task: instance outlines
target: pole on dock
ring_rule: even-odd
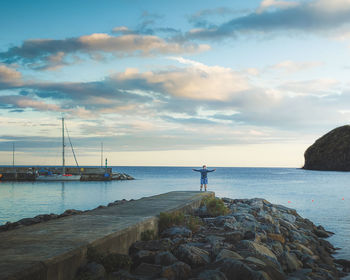
[[[107,174],[107,157],[105,160],[105,174]]]
[[[65,149],[64,134],[64,119],[62,116],[62,175],[66,174],[65,173]]]
[[[12,164],[14,169],[15,161],[15,145],[14,141],[12,147],[13,145],[12,149],[13,147],[12,152]]]
[[[101,142],[101,168],[103,168],[103,142]]]
[[[12,163],[14,175],[14,179],[17,180],[17,170],[15,168],[15,142],[11,143],[13,144],[12,147]]]

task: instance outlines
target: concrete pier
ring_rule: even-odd
[[[127,254],[131,244],[141,238],[141,233],[147,230],[157,230],[159,213],[178,211],[185,212],[200,205],[203,198],[207,196],[214,196],[214,192],[200,192],[178,191],[144,198],[111,207],[93,210],[80,215],[71,216],[0,233],[0,280],[68,280],[73,279],[79,266],[86,262],[87,247],[91,246],[101,252],[120,253]]]

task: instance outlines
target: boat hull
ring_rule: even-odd
[[[72,175],[68,176],[64,175],[57,175],[53,174],[55,175],[41,175],[36,178],[36,181],[80,181],[81,177],[81,175]]]

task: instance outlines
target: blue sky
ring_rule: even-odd
[[[349,76],[350,34],[350,0],[311,0],[307,1],[277,0],[247,1],[80,1],[3,1],[0,13],[0,120],[1,127],[0,140],[1,165],[12,163],[10,150],[16,142],[18,164],[59,164],[60,128],[59,118],[64,114],[81,165],[99,165],[99,143],[104,142],[105,153],[112,165],[200,165],[204,163],[214,166],[303,166],[303,151],[320,136],[332,128],[349,123],[350,114]]]

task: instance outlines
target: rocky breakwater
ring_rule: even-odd
[[[350,171],[350,125],[346,125],[334,129],[318,139],[306,150],[304,155],[305,159],[304,169],[314,170],[335,171]]]
[[[333,234],[327,231],[321,226],[314,225],[310,220],[302,218],[295,210],[279,205],[272,204],[264,199],[225,199],[211,198],[204,201],[202,206],[190,215],[161,213],[159,221],[159,235],[155,238],[154,232],[145,232],[142,237],[144,241],[138,241],[131,246],[129,255],[108,254],[104,252],[96,253],[92,247],[88,254],[89,263],[79,270],[76,279],[179,279],[253,280],[338,279],[346,274],[347,266],[349,262],[345,260],[335,261],[332,255],[336,249],[325,239]]]

